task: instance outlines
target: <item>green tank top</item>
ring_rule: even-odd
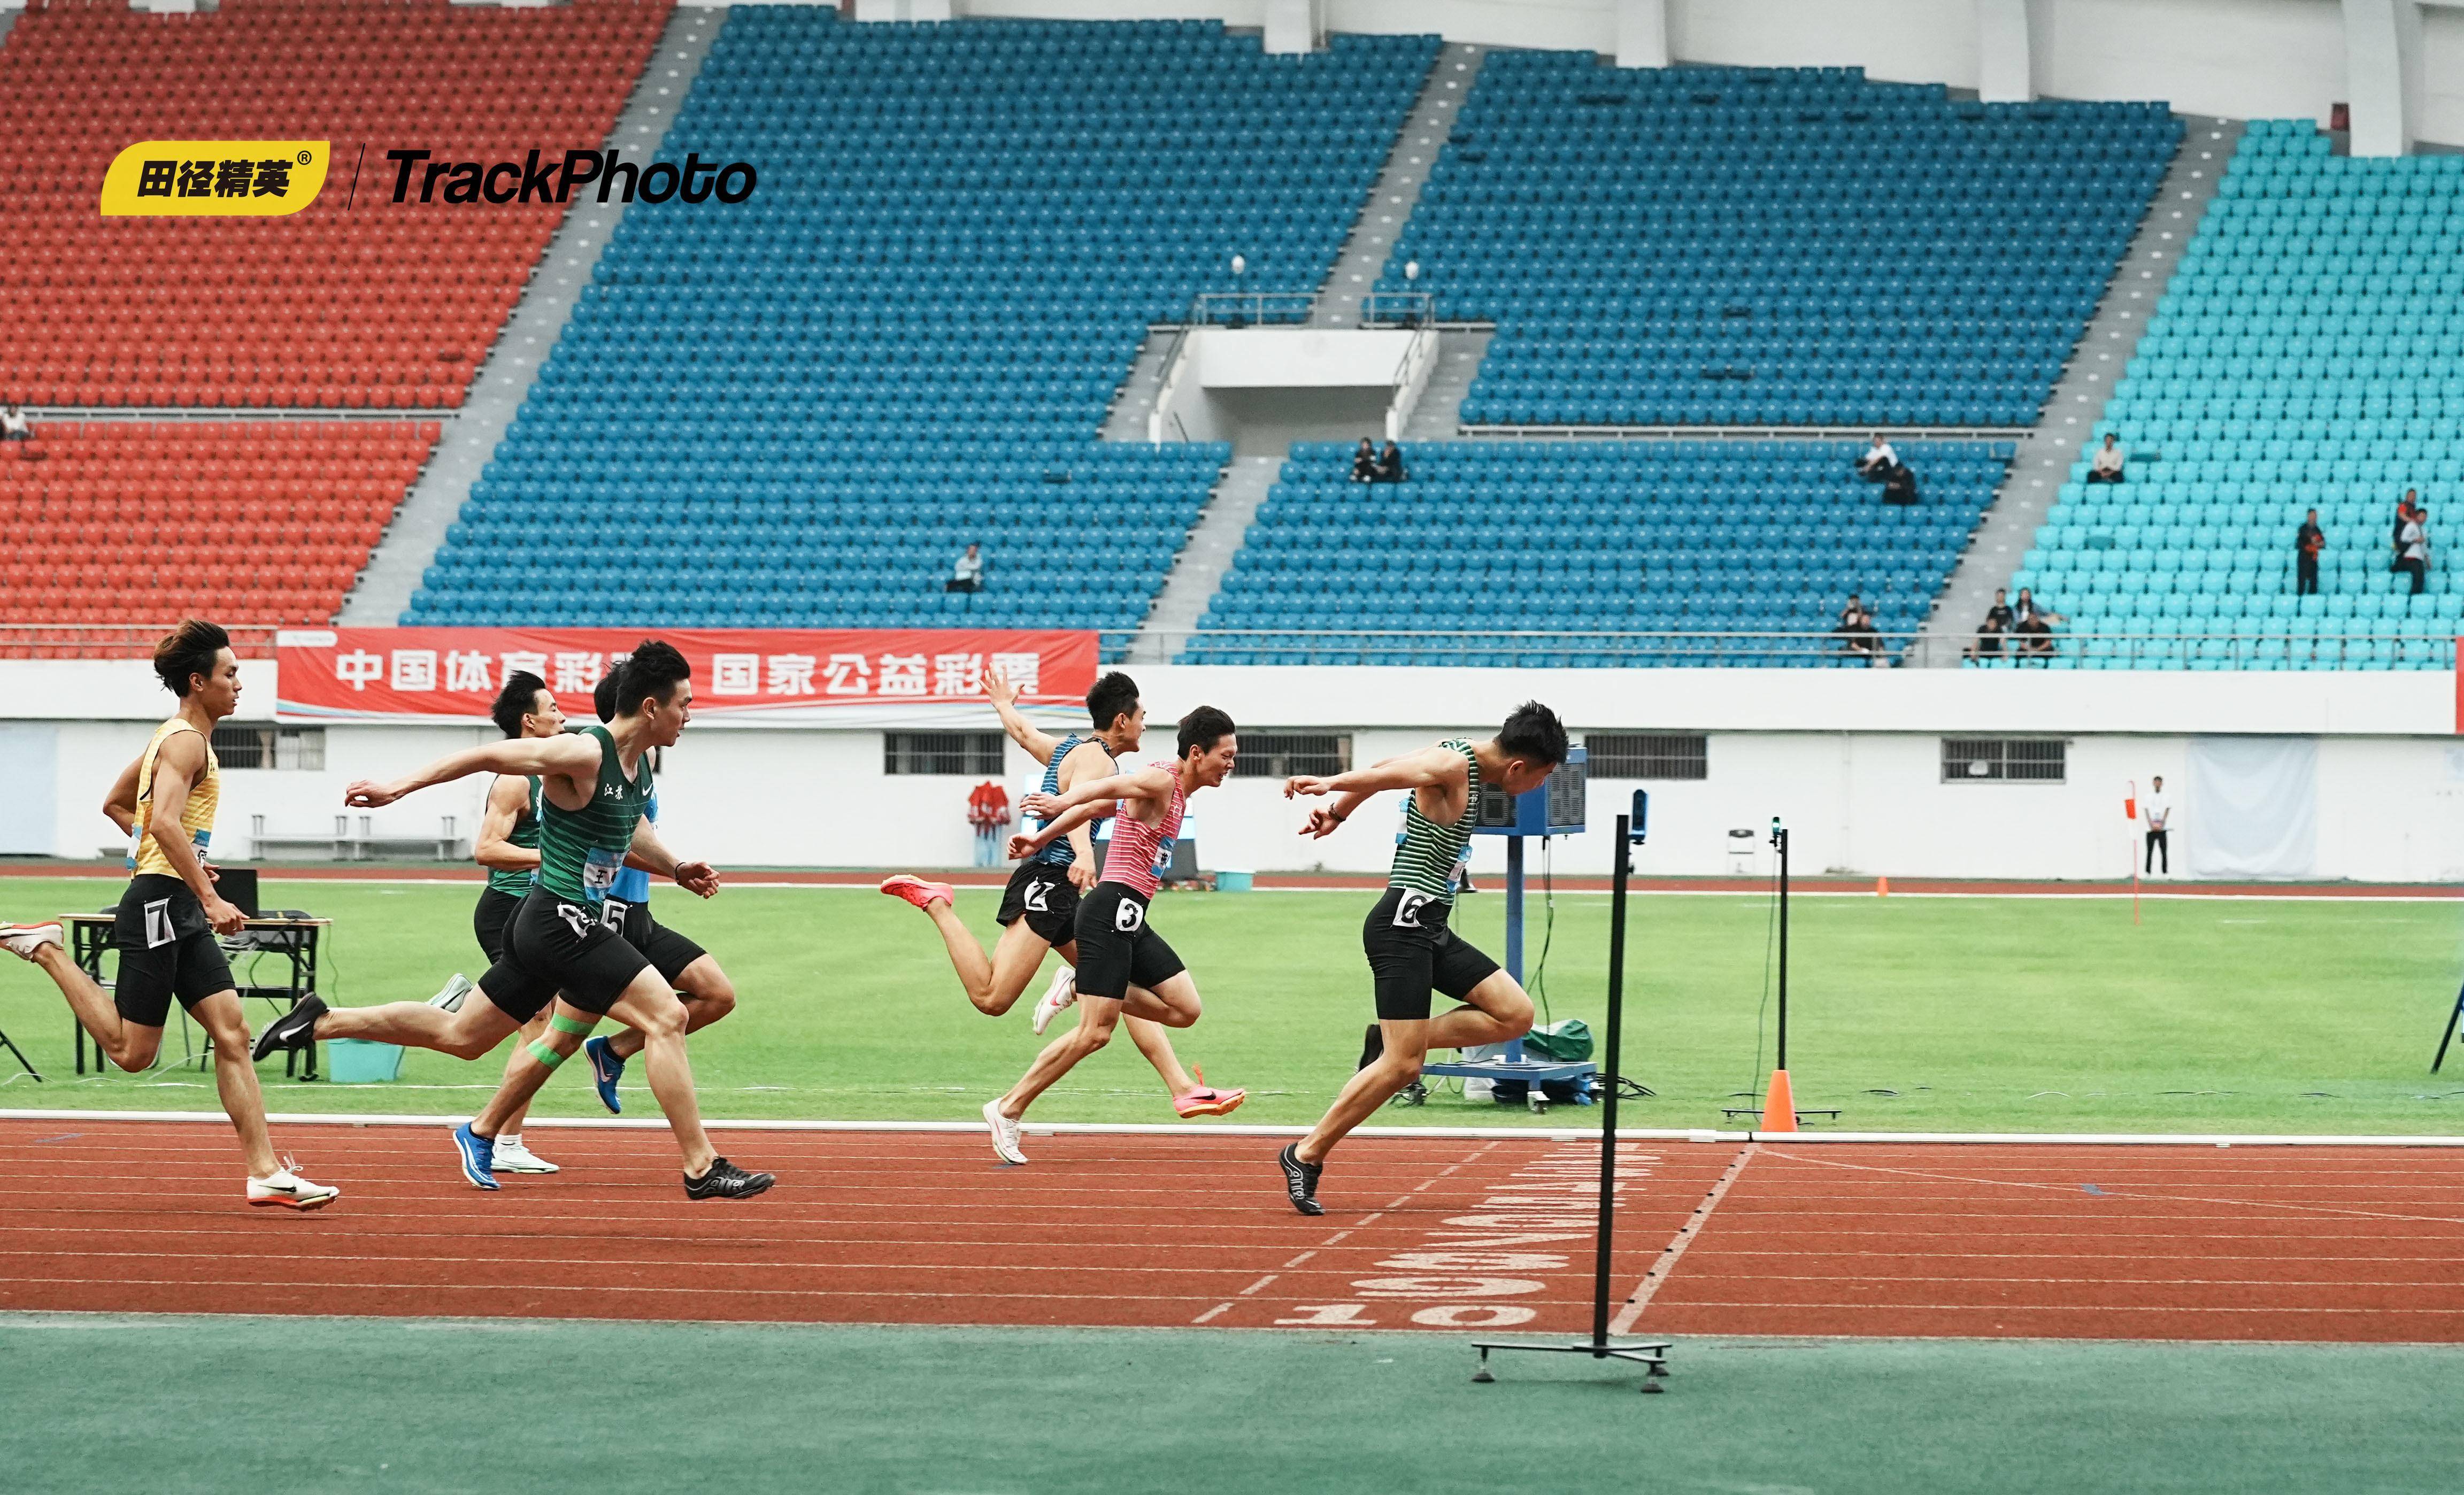
[[[627,780],[621,770],[618,748],[605,727],[592,726],[584,734],[597,739],[601,750],[601,765],[591,802],[582,811],[567,811],[542,794],[539,801],[539,884],[559,898],[594,904],[603,901],[623,862],[652,788],[652,770],[647,752],[639,766],[638,780]]]
[[[1460,819],[1449,825],[1431,820],[1419,809],[1416,791],[1406,797],[1405,832],[1394,858],[1389,885],[1428,894],[1451,904],[1455,895],[1452,874],[1467,843],[1478,815],[1481,787],[1481,771],[1472,744],[1463,738],[1447,739],[1440,745],[1461,753],[1467,761],[1467,792],[1465,809]]]
[[[524,809],[517,813],[514,827],[506,839],[517,847],[535,849],[539,846],[542,790],[540,778],[527,777],[528,801]],[[535,882],[534,870],[490,868],[486,885],[489,890],[518,897],[526,896]]]

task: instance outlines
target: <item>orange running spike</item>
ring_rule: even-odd
[[[1758,1131],[1765,1132],[1793,1132],[1798,1130],[1794,1115],[1790,1077],[1786,1069],[1774,1069],[1771,1074]]]

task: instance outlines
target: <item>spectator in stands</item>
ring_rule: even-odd
[[[1378,462],[1372,439],[1363,436],[1355,451],[1351,472],[1351,481],[1366,483],[1377,480]]]
[[[1989,659],[2002,657],[2002,639],[2011,631],[2014,615],[2006,601],[2006,589],[1996,589],[1993,602],[1985,615],[1969,650],[1970,658]]]
[[[0,439],[14,441],[31,440],[30,423],[18,406],[12,402],[6,407],[5,411],[0,411]]]
[[[1860,594],[1852,593],[1839,613],[1837,626],[1835,631],[1845,632],[1864,611]]]
[[[2115,435],[2109,432],[2103,438],[2102,446],[2095,452],[2086,481],[2093,483],[2119,483],[2123,481],[2125,454],[2117,445]]]
[[[2052,626],[2047,614],[2030,608],[2022,614],[2014,629],[2017,641],[2017,657],[2023,663],[2031,661],[2041,663],[2050,659],[2055,653]]]
[[[1879,432],[1873,435],[1871,447],[1856,463],[1857,474],[1869,481],[1881,482],[1886,480],[1893,470],[1898,469],[1901,465],[1895,451]]]
[[[1872,615],[1853,603],[1842,612],[1840,622],[1833,631],[1840,638],[1840,649],[1846,660],[1871,667],[1880,661],[1881,652],[1881,639]]]
[[[1406,472],[1402,455],[1397,443],[1389,440],[1375,461],[1375,482],[1400,483],[1406,480]]]
[[[1889,470],[1884,478],[1882,499],[1886,504],[1910,505],[1918,503],[1919,495],[1915,475],[1909,467],[1900,463]]]
[[[955,563],[952,577],[945,584],[945,592],[976,594],[981,590],[983,564],[979,543],[970,542],[963,554]]]
[[[2043,612],[2043,620],[2050,626],[2064,621],[2059,615],[2043,611],[2035,601],[2030,588],[2024,587],[2019,590],[2018,598],[2013,605],[2017,625],[2022,625]],[[2014,624],[2013,632],[2021,631]]]
[[[2318,511],[2314,508],[2305,511],[2305,519],[2297,532],[2297,595],[2316,595],[2319,591],[2319,557],[2324,546],[2323,532],[2318,522]]]
[[[2411,577],[2410,595],[2418,596],[2425,592],[2430,545],[2427,528],[2428,512],[2426,506],[2416,506],[2411,511],[2410,517],[2399,531],[2395,569]]]

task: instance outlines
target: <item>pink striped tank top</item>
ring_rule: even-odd
[[[1158,762],[1151,764],[1175,776],[1171,801],[1162,821],[1150,824],[1130,814],[1115,814],[1101,880],[1131,888],[1150,899],[1157,890],[1161,872],[1168,868],[1186,803],[1175,764]]]

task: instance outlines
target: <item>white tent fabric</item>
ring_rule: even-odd
[[[2192,874],[2206,876],[2301,877],[2315,870],[2317,804],[2317,739],[2289,737],[2195,737],[2190,739],[2186,766],[2185,805],[2173,849]]]

